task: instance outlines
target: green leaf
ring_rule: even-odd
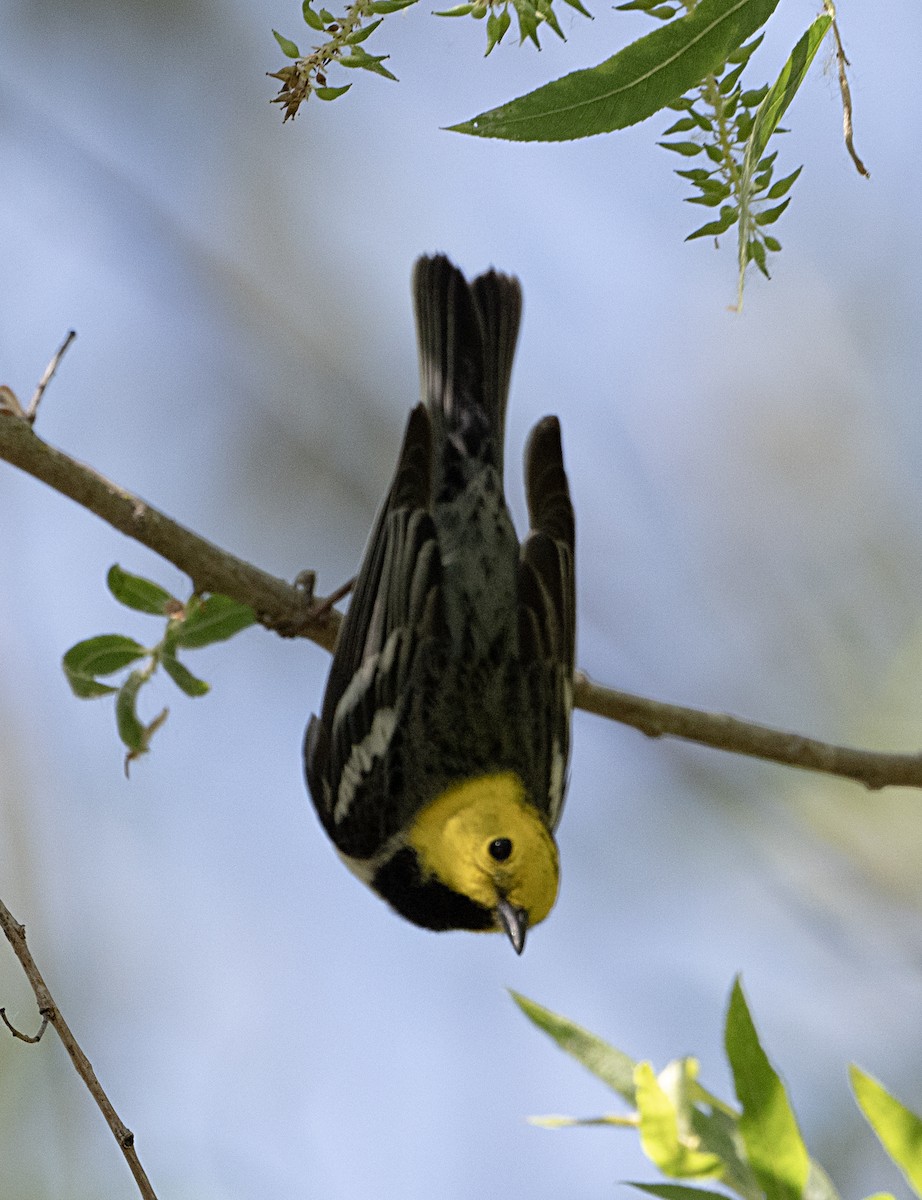
[[[175,597],[157,584],[145,578],[125,572],[115,563],[108,572],[106,582],[111,593],[122,604],[132,609],[155,615],[166,615],[170,607],[180,604]]]
[[[211,595],[195,606],[188,606],[188,615],[183,621],[177,622],[172,639],[174,645],[189,648],[197,648],[228,639],[255,622],[255,615],[250,608],[222,595]]]
[[[118,690],[116,687],[102,683],[92,678],[67,672],[67,679],[73,693],[79,698],[90,699],[112,694]]]
[[[743,1109],[738,1124],[749,1162],[765,1193],[766,1200],[802,1200],[809,1173],[810,1161],[783,1085],[761,1046],[738,978],[734,984],[726,1018],[725,1037],[726,1050],[733,1074],[736,1094]]]
[[[135,754],[144,753],[147,747],[146,730],[136,713],[136,704],[138,693],[146,678],[144,671],[134,670],[118,692],[116,700],[116,719],[119,736],[126,747]]]
[[[331,101],[346,93],[351,88],[352,84],[348,84],[338,87],[316,87],[313,92],[320,100]]]
[[[758,161],[768,144],[770,138],[801,85],[833,19],[826,14],[815,19],[795,46],[777,79],[760,104],[755,119],[753,131],[746,150],[747,158],[752,162]]]
[[[718,86],[721,96],[728,96],[734,89],[744,68],[745,64],[741,64],[728,71],[720,80]]]
[[[759,88],[746,91],[741,94],[740,99],[740,103],[746,108],[755,108],[760,105],[769,90],[767,84]]]
[[[462,3],[448,10],[435,11],[433,15],[444,17],[460,17],[470,15],[473,11],[474,7],[474,3]]]
[[[703,131],[708,133],[713,132],[713,121],[707,117],[693,109],[690,109],[690,116],[696,126]]]
[[[794,172],[773,184],[767,194],[767,198],[773,200],[778,199],[786,194],[798,177],[802,170],[802,166],[797,168]]]
[[[702,152],[703,146],[698,143],[686,141],[673,143],[661,142],[657,143],[660,147],[677,153],[686,157],[692,157]]]
[[[697,1178],[718,1176],[722,1168],[720,1160],[716,1155],[692,1149],[687,1140],[690,1104],[687,1098],[687,1084],[694,1081],[694,1067],[692,1076],[670,1094],[663,1085],[664,1079],[669,1077],[669,1067],[658,1079],[649,1063],[641,1063],[635,1068],[634,1075],[636,1105],[638,1110],[640,1139],[643,1151],[663,1174],[677,1178]],[[687,1064],[669,1064],[678,1069],[671,1072],[674,1082],[689,1069]]]
[[[325,25],[335,22],[336,19],[332,13],[325,8],[322,7],[319,14]]]
[[[857,1103],[886,1151],[897,1165],[917,1195],[922,1197],[922,1119],[893,1096],[875,1079],[853,1064],[849,1069],[850,1081]]]
[[[383,61],[387,59],[389,55],[374,56],[369,54],[360,46],[351,47],[350,54],[339,59],[339,65],[350,68],[365,69],[397,82],[397,77],[382,65]]]
[[[485,55],[489,55],[493,48],[501,42],[511,23],[511,18],[507,8],[503,8],[499,13],[491,11],[487,18],[487,47]]]
[[[172,653],[164,653],[161,657],[160,661],[167,674],[180,689],[187,695],[191,697],[198,697],[204,695],[210,691],[210,685],[192,674]]]
[[[322,31],[325,26],[319,14],[314,11],[311,6],[309,0],[304,0],[302,7],[302,12],[303,18],[308,26],[316,31]]]
[[[686,197],[684,202],[699,205],[706,207],[716,208],[727,198],[729,191],[721,193],[707,193],[697,196]]]
[[[749,244],[749,256],[751,260],[755,262],[758,268],[766,278],[771,278],[767,268],[766,255],[766,251],[763,243],[756,239],[752,239]]]
[[[725,233],[734,223],[738,218],[738,211],[735,206],[727,205],[722,208],[719,220],[705,224],[687,236],[684,241],[694,240],[701,237],[709,236],[718,237]]]
[[[417,0],[374,0],[367,8],[367,11],[374,14],[389,14],[409,7],[417,2]]]
[[[643,120],[674,101],[720,67],[730,52],[738,47],[770,17],[779,0],[700,0],[692,13],[656,29],[595,68],[575,72],[475,118],[448,128],[472,135],[522,141],[560,141],[621,129]]]
[[[691,1115],[692,1132],[699,1139],[700,1149],[712,1152],[722,1161],[722,1171],[721,1182],[744,1200],[764,1200],[762,1190],[745,1156],[745,1149],[737,1127],[738,1116],[735,1112],[723,1109],[712,1103],[711,1111],[707,1112],[703,1107],[696,1106]]]
[[[755,222],[759,227],[775,223],[790,203],[790,198],[787,198],[780,204],[773,208],[762,211],[755,215]]]
[[[727,61],[731,63],[747,63],[756,49],[760,46],[764,39],[764,32],[748,43],[731,52],[727,56]]]
[[[561,1049],[573,1057],[604,1083],[631,1104],[635,1103],[634,1080],[635,1062],[625,1054],[608,1044],[596,1035],[514,991],[509,991],[512,998],[526,1016],[540,1029],[553,1039]]]
[[[147,655],[148,651],[133,639],[126,636],[112,634],[98,636],[79,642],[68,650],[63,657],[62,665],[72,690],[80,698],[92,698],[113,692],[115,688],[97,682],[97,677],[113,674]]]
[[[355,45],[364,41],[379,27],[383,20],[383,16],[379,18],[368,25],[357,29],[347,36],[344,44],[349,45]]]
[[[728,1200],[726,1193],[717,1192],[709,1189],[699,1188],[678,1184],[649,1184],[629,1181],[628,1185],[663,1200]]]
[[[273,29],[272,31],[282,51],[288,58],[295,59],[300,58],[300,52],[297,45],[292,41],[286,38],[277,31]]]

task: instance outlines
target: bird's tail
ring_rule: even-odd
[[[484,466],[494,466],[502,480],[505,412],[522,305],[520,285],[516,279],[491,270],[468,283],[460,271],[442,255],[420,258],[415,266],[413,284],[418,335],[422,395],[431,415],[434,441],[434,500],[449,500]]]

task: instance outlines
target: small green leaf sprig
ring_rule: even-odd
[[[496,4],[491,0],[476,0],[476,2],[464,2],[446,10],[436,11],[433,15],[445,17],[457,17],[470,16],[477,20],[486,20],[487,56],[500,43],[511,25],[510,0],[502,0]],[[562,40],[566,39],[554,10],[552,0],[511,0],[511,6],[517,18],[520,45],[528,39],[540,50],[539,29],[543,23]],[[579,0],[563,0],[568,5],[587,18],[592,19],[591,14]]]
[[[167,618],[163,636],[154,646],[145,647],[129,636],[118,634],[99,635],[79,642],[63,655],[63,670],[75,695],[85,700],[114,694],[117,731],[126,749],[125,774],[133,761],[149,750],[151,738],[169,716],[166,707],[146,725],[136,712],[139,692],[160,667],[185,695],[196,698],[209,692],[209,684],[194,675],[178,657],[178,651],[196,649],[227,639],[256,622],[253,610],[222,594],[193,595],[184,603],[152,581],[112,566],[107,575],[107,585],[114,598],[132,610]],[[118,686],[102,681],[141,662],[130,671],[125,680]]]
[[[649,1062],[638,1062],[584,1028],[513,991],[513,999],[532,1022],[625,1101],[633,1111],[587,1119],[563,1117],[532,1118],[533,1123],[553,1128],[587,1125],[629,1128],[638,1134],[642,1150],[664,1177],[681,1183],[632,1183],[632,1187],[663,1200],[728,1200],[727,1191],[745,1200],[841,1200],[826,1171],[808,1153],[785,1086],[762,1046],[739,979],[731,991],[724,1027],[724,1043],[738,1103],[727,1104],[698,1083],[699,1062],[689,1057],[673,1061],[657,1074]],[[851,1087],[859,1108],[916,1196],[922,1200],[922,1119],[889,1093],[875,1079],[853,1064],[849,1071]],[[890,1193],[877,1193],[867,1200],[894,1200]],[[696,1185],[711,1180],[725,1191]]]
[[[282,52],[293,62],[269,76],[281,81],[282,86],[273,101],[284,108],[284,122],[294,117],[302,104],[315,94],[319,100],[332,101],[345,94],[352,85],[329,86],[326,73],[334,66],[365,70],[396,82],[396,77],[383,64],[389,55],[370,55],[362,45],[381,24],[385,15],[410,7],[418,0],[358,0],[347,7],[344,14],[338,17],[325,8],[315,9],[309,0],[303,0],[302,17],[311,30],[326,35],[326,40],[303,55],[297,43],[272,30]]]
[[[768,256],[781,250],[781,242],[769,231],[791,202],[788,194],[802,171],[802,166],[780,179],[773,179],[778,150],[766,153],[770,137],[786,131],[777,123],[799,88],[832,21],[831,13],[815,19],[796,45],[774,86],[744,87],[741,77],[765,34],[754,38],[729,55],[720,68],[668,107],[681,115],[662,136],[686,135],[675,141],[661,141],[659,145],[687,159],[704,155],[709,165],[676,170],[677,175],[689,181],[698,194],[686,198],[687,202],[718,210],[718,215],[689,234],[685,241],[706,237],[718,238],[737,225],[739,270],[736,309],[742,308],[745,273],[751,262],[769,279]],[[619,10],[639,10],[660,21],[673,20],[679,8],[653,0],[631,0],[618,6]],[[683,12],[691,12],[698,0],[683,0]]]

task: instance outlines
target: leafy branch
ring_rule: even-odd
[[[839,1200],[839,1195],[824,1169],[808,1153],[784,1084],[762,1046],[739,980],[734,982],[724,1024],[724,1043],[736,1094],[736,1105],[724,1102],[699,1082],[699,1062],[690,1056],[673,1061],[657,1073],[649,1062],[637,1062],[586,1029],[514,992],[513,999],[533,1023],[626,1102],[632,1111],[586,1119],[567,1117],[532,1118],[533,1123],[550,1128],[591,1125],[631,1129],[638,1133],[642,1150],[662,1175],[673,1180],[713,1181],[743,1200]],[[852,1064],[849,1075],[856,1101],[887,1153],[899,1167],[916,1195],[922,1197],[922,1119],[889,1094],[877,1081]],[[726,1193],[683,1183],[632,1183],[637,1189],[663,1200],[726,1200]],[[894,1200],[886,1193],[877,1193],[873,1200]]]
[[[301,105],[313,95],[323,101],[332,101],[345,94],[352,85],[329,86],[326,73],[334,66],[353,69],[363,69],[396,82],[396,78],[383,64],[389,55],[371,56],[362,45],[381,24],[385,15],[411,6],[417,0],[359,0],[348,6],[341,17],[336,17],[326,8],[314,9],[309,0],[304,0],[302,7],[303,19],[310,29],[326,35],[326,40],[303,55],[295,42],[273,30],[274,35],[283,53],[294,62],[269,75],[281,81],[282,87],[273,101],[283,107],[285,121],[294,118]]]
[[[667,109],[680,114],[663,137],[685,136],[658,144],[684,158],[699,158],[704,162],[678,171],[695,192],[687,201],[716,211],[714,217],[698,227],[685,240],[721,236],[738,227],[737,311],[741,308],[746,271],[751,262],[769,278],[769,257],[782,247],[771,229],[790,204],[790,192],[803,167],[773,179],[777,150],[769,151],[770,138],[783,131],[778,123],[800,88],[824,38],[832,29],[842,101],[845,143],[861,175],[869,174],[854,149],[851,100],[845,69],[847,65],[832,0],[823,0],[824,14],[816,18],[798,41],[773,85],[753,85],[742,77],[763,36],[754,36],[773,15],[779,0],[627,0],[616,8],[642,12],[660,23],[658,27],[593,68],[578,70],[448,129],[469,135],[518,141],[562,141],[620,130]],[[297,44],[276,33],[280,47],[293,62],[273,75],[283,83],[275,102],[283,104],[287,120],[311,94],[330,101],[344,94],[350,85],[329,87],[326,72],[334,65],[364,69],[394,80],[383,63],[387,55],[369,55],[361,44],[379,27],[387,13],[412,5],[417,0],[356,0],[340,18],[305,1],[302,13],[307,24],[328,39],[303,56]],[[465,0],[434,15],[449,17],[471,16],[486,21],[487,55],[501,41],[511,25],[510,4],[518,19],[520,41],[539,45],[538,30],[542,22],[563,38],[552,0]],[[564,1],[588,17],[580,0]]]
[[[184,603],[151,580],[126,572],[116,564],[107,573],[107,585],[116,600],[132,610],[167,618],[163,635],[153,647],[145,647],[129,636],[117,634],[99,635],[79,642],[64,654],[62,665],[74,694],[82,700],[114,695],[116,722],[120,739],[127,748],[125,763],[126,776],[131,762],[148,751],[153,734],[163,725],[169,713],[166,707],[146,725],[137,714],[139,690],[150,681],[159,667],[188,697],[203,697],[210,689],[209,684],[194,675],[178,657],[178,650],[198,649],[229,638],[256,622],[254,610],[224,595],[192,595]],[[147,665],[134,667],[119,688],[102,681],[145,659]]]
[[[278,46],[292,63],[268,74],[281,81],[282,87],[273,101],[283,107],[285,121],[293,118],[312,94],[325,101],[337,100],[350,89],[351,83],[329,86],[327,75],[333,66],[365,70],[393,81],[397,78],[383,65],[389,55],[370,55],[362,44],[378,29],[386,15],[411,7],[418,0],[356,0],[346,8],[342,16],[335,16],[326,8],[315,9],[309,0],[303,0],[302,17],[311,30],[325,35],[326,40],[303,54],[296,42],[273,30]],[[503,39],[511,24],[510,6],[516,15],[521,43],[529,39],[540,50],[539,29],[543,23],[564,41],[564,35],[553,7],[553,0],[472,0],[435,13],[439,17],[471,17],[485,22],[488,55]],[[591,16],[579,0],[563,0],[585,16]]]

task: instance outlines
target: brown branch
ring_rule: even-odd
[[[146,1200],[157,1200],[156,1195],[140,1162],[134,1146],[134,1135],[122,1122],[101,1085],[88,1059],[76,1040],[55,1003],[26,944],[25,928],[16,920],[0,899],[0,925],[21,964],[34,993],[44,1023],[38,1037],[30,1038],[13,1031],[24,1040],[37,1041],[47,1024],[53,1025],[77,1072],[100,1109],[127,1162],[142,1197]]]
[[[123,533],[139,541],[188,574],[197,591],[227,595],[253,608],[260,622],[285,636],[304,636],[331,651],[334,646],[340,618],[336,611],[314,615],[317,606],[309,590],[283,581],[238,558],[176,522],[131,493],[39,438],[28,421],[16,416],[9,407],[0,409],[0,457],[30,474],[95,513]]]
[[[38,438],[27,421],[0,403],[0,457],[23,469],[79,503],[166,558],[191,577],[197,590],[224,594],[252,607],[264,625],[284,635],[306,637],[332,651],[341,619],[339,612],[313,600],[309,587],[293,585],[269,575],[226,552],[177,523],[128,492]],[[575,702],[578,708],[635,727],[651,737],[674,736],[721,750],[851,779],[876,789],[891,785],[922,787],[922,755],[878,753],[837,746],[730,717],[661,702],[602,687],[578,671],[575,680]]]
[[[725,715],[652,700],[598,685],[582,672],[577,672],[575,679],[575,702],[578,707],[594,714],[632,726],[650,737],[672,736],[724,751],[854,780],[873,790],[889,786],[922,787],[922,754],[884,753],[838,746]]]

